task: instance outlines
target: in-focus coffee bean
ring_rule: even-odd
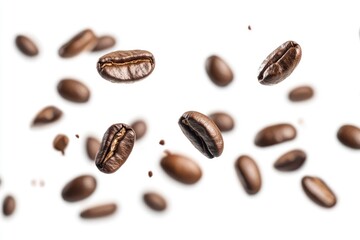
[[[314,94],[314,91],[312,87],[308,86],[300,86],[291,90],[288,95],[289,100],[293,102],[298,102],[308,100],[312,98]]]
[[[199,112],[193,111],[188,111],[183,114],[179,119],[178,123],[181,129],[184,134],[195,147],[197,149],[204,155],[209,158],[219,157],[223,153],[224,143],[223,138],[221,132],[213,120],[207,116]]]
[[[101,77],[109,81],[116,83],[125,83],[132,82],[143,79],[151,74],[155,67],[155,60],[153,54],[148,51],[142,50],[129,50],[127,51],[115,51],[107,54],[103,56],[98,60],[97,65],[97,69]]]
[[[256,163],[251,157],[246,155],[242,155],[236,160],[235,164],[235,168],[237,172],[239,178],[245,190],[248,194],[255,194],[259,192],[261,188],[261,175],[258,167]]]
[[[130,125],[132,127],[136,134],[136,140],[139,140],[144,137],[147,131],[147,125],[145,121],[140,119],[135,121]]]
[[[164,211],[167,207],[167,202],[165,198],[160,194],[156,192],[147,192],[143,194],[143,199],[146,205],[151,209],[157,211]]]
[[[80,32],[73,37],[71,39],[61,46],[58,52],[59,56],[63,58],[69,58],[77,56],[79,54],[84,51],[89,51],[93,49],[97,42],[97,38],[93,31],[90,29],[84,29],[84,30]]]
[[[179,154],[173,154],[167,151],[165,153],[166,155],[161,159],[160,164],[162,168],[169,176],[178,181],[185,184],[194,184],[199,181],[202,175],[202,171],[199,165],[195,161],[191,159],[186,156]]]
[[[37,46],[33,40],[26,36],[22,35],[18,35],[17,37],[16,35],[15,41],[17,48],[25,55],[31,57],[37,56],[39,54],[39,50]]]
[[[286,79],[293,71],[296,67],[300,61],[302,55],[302,51],[300,45],[293,41],[287,41],[276,49],[270,54],[267,57],[262,63],[259,69],[258,82],[264,85],[274,85]]]
[[[55,106],[48,106],[44,108],[37,113],[32,123],[32,126],[38,126],[43,125],[57,121],[61,117],[63,113],[60,109]]]
[[[115,213],[117,209],[117,204],[115,203],[105,203],[107,204],[103,204],[91,207],[84,210],[80,212],[80,217],[84,219],[91,219],[100,218],[104,217],[109,216]]]
[[[221,132],[228,132],[234,129],[235,123],[235,122],[232,116],[229,114],[225,112],[213,112],[215,113],[211,113],[209,116],[214,122],[218,127]]]
[[[128,158],[133,148],[135,142],[136,136],[135,131],[131,127],[127,125],[122,123],[118,123],[110,126],[105,133],[102,140],[100,148],[95,160],[96,165],[99,170],[104,173],[113,173],[117,171],[125,162]]]
[[[86,138],[86,151],[88,156],[90,160],[95,160],[96,155],[98,152],[100,148],[100,140],[92,136],[90,136]]]
[[[60,151],[63,155],[66,153],[64,152],[69,142],[69,138],[65,135],[63,134],[59,134],[54,138],[53,142],[53,146],[56,150]]]
[[[88,101],[90,97],[90,91],[89,89],[85,84],[78,80],[72,79],[63,79],[61,80],[60,80],[57,86],[57,90],[60,95],[61,96],[65,99],[72,102],[79,103],[84,103]]]
[[[336,205],[337,199],[334,193],[333,192],[323,180],[317,177],[311,176],[306,176],[302,178],[302,185],[303,189],[308,197],[313,201],[319,205],[326,208],[330,208]]]
[[[96,52],[101,51],[114,47],[116,43],[116,39],[113,37],[109,35],[105,35],[97,38],[97,42],[95,46],[92,50],[92,52]]]
[[[287,152],[279,157],[274,164],[274,168],[281,171],[293,171],[299,169],[304,163],[307,157],[305,152],[302,150],[297,149]]]
[[[61,194],[63,199],[68,202],[74,202],[82,200],[87,198],[88,197],[96,190],[97,184],[96,178],[90,175],[82,175],[73,179],[64,186]]]
[[[283,123],[281,124],[277,124],[266,127],[259,131],[256,136],[254,141],[255,145],[261,147],[265,147],[274,145],[282,143],[288,141],[292,140],[296,137],[297,133],[297,132],[294,126],[290,124]]]
[[[234,77],[233,72],[229,65],[220,57],[215,55],[211,55],[213,56],[208,57],[205,63],[205,67],[207,74],[212,82],[216,85],[220,87],[224,87],[228,85],[232,82]]]
[[[337,133],[337,137],[340,142],[344,145],[350,148],[355,149],[360,149],[360,128],[354,125],[347,124],[340,127]]]
[[[15,199],[12,195],[8,195],[4,198],[3,202],[3,206],[2,208],[4,216],[8,216],[12,215],[15,211],[16,207],[16,203]]]

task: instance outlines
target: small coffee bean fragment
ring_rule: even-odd
[[[89,159],[94,161],[97,154],[100,148],[101,142],[97,138],[90,136],[86,138],[86,151],[89,158]]]
[[[136,134],[136,140],[139,140],[144,137],[147,131],[147,125],[145,121],[140,119],[135,121],[130,125],[133,128]]]
[[[79,54],[84,51],[89,51],[93,49],[97,42],[97,38],[94,33],[91,29],[85,29],[77,34],[64,44],[61,46],[58,52],[59,56],[63,58],[69,58],[77,56]]]
[[[16,208],[16,203],[15,199],[12,195],[8,195],[4,198],[3,202],[3,206],[2,208],[4,216],[9,216],[13,214]]]
[[[343,145],[353,149],[360,149],[360,128],[356,127],[358,126],[347,124],[346,124],[342,126],[338,129],[337,136],[338,139]]]
[[[246,155],[242,155],[236,160],[235,164],[235,168],[237,172],[239,178],[244,188],[247,193],[252,195],[257,193],[260,191],[261,187],[261,175],[258,167],[256,163],[251,157]]]
[[[234,75],[232,70],[228,64],[220,57],[216,55],[211,55],[213,56],[208,57],[205,64],[205,68],[208,75],[211,81],[216,85],[220,87],[224,87],[228,85],[233,81]]]
[[[63,113],[60,109],[54,106],[48,106],[44,108],[39,112],[38,112],[33,121],[32,126],[38,126],[43,125],[57,121],[62,115]]]
[[[64,186],[61,194],[63,199],[68,202],[76,202],[84,199],[90,196],[95,190],[97,186],[97,183],[96,178],[90,175],[82,175],[75,178],[69,182]]]
[[[309,86],[300,86],[295,88],[290,91],[288,97],[290,101],[295,102],[299,102],[308,100],[312,98],[314,94],[314,89]]]
[[[115,213],[117,209],[117,204],[113,203],[106,203],[108,204],[104,204],[91,207],[84,210],[80,213],[80,217],[84,219],[92,219],[105,217],[111,215]]]
[[[28,37],[23,35],[20,35],[16,36],[15,42],[18,49],[25,55],[31,57],[37,56],[39,52],[37,45],[35,44],[33,40],[32,40]]]
[[[108,35],[104,35],[97,38],[97,42],[95,46],[91,51],[94,52],[102,51],[114,47],[116,43],[116,41],[114,37]]]
[[[252,30],[250,25],[248,25],[248,30]]]
[[[62,134],[58,134],[53,141],[53,146],[56,150],[60,151],[63,155],[65,154],[64,152],[69,142],[69,138],[66,135]]]
[[[60,80],[57,86],[57,90],[60,95],[65,99],[72,102],[79,103],[84,103],[88,101],[90,97],[90,91],[88,87],[85,84],[78,80],[72,79],[64,79]]]
[[[143,195],[143,199],[146,205],[151,209],[155,211],[163,211],[166,209],[167,205],[167,203],[164,197],[158,193],[154,192],[147,192]]]
[[[282,143],[288,141],[292,140],[296,137],[297,133],[297,132],[294,126],[290,124],[283,123],[281,124],[277,124],[266,127],[259,131],[256,136],[254,141],[255,145],[261,147],[265,147],[274,145]]]
[[[165,140],[161,139],[159,142],[160,145],[165,145]]]
[[[317,177],[311,176],[306,176],[302,178],[302,185],[303,189],[308,197],[314,202],[323,207],[328,208],[334,207],[337,201],[335,194],[333,192],[323,180]]]
[[[217,125],[221,132],[227,132],[232,131],[235,125],[234,120],[232,117],[232,116],[225,112],[213,112],[215,113],[211,113],[209,116],[214,122]]]
[[[151,178],[153,176],[153,172],[152,171],[148,171],[148,176]]]
[[[279,157],[274,164],[274,168],[280,171],[293,171],[299,169],[304,163],[307,157],[305,152],[301,150],[295,149],[297,150],[292,150],[288,152],[287,152]]]

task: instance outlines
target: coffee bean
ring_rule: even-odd
[[[193,184],[199,181],[202,175],[202,171],[200,167],[196,162],[189,158],[183,155],[177,154],[173,154],[169,152],[166,152],[166,156],[165,156],[161,159],[160,164],[162,168],[169,176],[178,181],[185,184]]]
[[[205,64],[205,68],[207,73],[209,77],[213,83],[220,87],[224,87],[230,84],[233,80],[234,76],[233,77],[233,72],[229,65],[220,57],[215,55],[211,55],[213,56],[208,57]]]
[[[53,146],[56,150],[61,151],[64,156],[64,151],[66,148],[69,142],[69,138],[66,135],[62,134],[58,134],[53,141]]]
[[[89,51],[93,49],[97,42],[97,38],[94,33],[91,29],[85,29],[77,34],[64,44],[61,46],[58,52],[59,56],[63,58],[69,58],[77,56],[79,54],[84,51]]]
[[[136,134],[136,140],[140,140],[145,135],[147,131],[147,126],[145,121],[143,120],[137,120],[135,121],[130,125],[134,130]]]
[[[356,126],[347,124],[340,127],[337,133],[337,137],[340,142],[344,145],[350,148],[355,149],[360,149],[360,128],[359,128]]]
[[[235,125],[234,120],[230,114],[223,112],[215,112],[209,115],[209,116],[214,122],[218,127],[221,132],[227,132],[232,131]]]
[[[88,87],[83,83],[80,81],[73,79],[64,79],[60,80],[57,86],[57,90],[60,95],[65,99],[72,102],[79,103],[84,103],[88,101],[90,97],[90,91]]]
[[[37,56],[39,52],[38,48],[34,42],[34,41],[29,38],[29,37],[22,35],[17,35],[15,41],[16,45],[21,52],[25,55],[30,57]]]
[[[89,136],[91,137],[87,137],[86,142],[86,148],[87,154],[90,160],[95,160],[96,155],[98,152],[100,148],[100,142],[97,138],[93,137]]]
[[[195,111],[188,111],[183,114],[179,119],[178,123],[181,129],[184,134],[190,141],[202,154],[211,159],[211,158],[218,157],[222,154],[224,146],[223,138],[221,132],[217,126],[210,118],[203,114]]]
[[[248,25],[248,30],[252,30],[250,25]]]
[[[160,145],[165,145],[165,140],[161,139],[159,142]]]
[[[309,86],[300,86],[295,88],[290,91],[288,97],[290,101],[297,102],[304,101],[312,98],[314,94],[314,90]]]
[[[274,145],[282,143],[288,141],[292,140],[296,137],[297,133],[295,127],[290,124],[277,124],[275,125],[269,126],[264,128],[260,131],[257,134],[255,138],[255,145],[261,147],[265,147]]]
[[[100,218],[105,217],[111,215],[115,213],[117,209],[117,204],[115,203],[109,203],[105,204],[99,205],[92,207],[88,208],[84,210],[80,213],[80,217],[85,219],[89,219]]]
[[[75,137],[78,138],[79,138],[79,134],[75,134]]]
[[[296,170],[301,167],[304,163],[307,157],[305,152],[301,150],[295,149],[297,150],[292,150],[288,152],[287,152],[279,157],[274,164],[274,168],[281,171],[292,171]]]
[[[151,178],[153,176],[153,172],[152,171],[148,171],[148,176]]]
[[[239,178],[245,190],[248,194],[254,194],[258,193],[261,188],[261,175],[258,167],[256,163],[251,157],[246,155],[242,155],[236,160],[235,165],[236,170]]]
[[[154,192],[147,192],[143,195],[143,199],[146,205],[153,210],[158,211],[163,211],[166,209],[167,205],[167,203],[164,197],[158,193]]]
[[[97,65],[97,69],[101,77],[109,81],[116,83],[132,82],[137,80],[141,80],[151,74],[155,67],[155,60],[153,56],[150,52],[143,50],[129,50],[127,51],[117,51],[109,53],[101,57],[98,61]]]
[[[286,79],[293,71],[296,67],[300,61],[302,54],[300,45],[293,41],[287,41],[281,45],[270,54],[267,57],[262,63],[259,69],[258,82],[264,85],[274,85]]]
[[[38,112],[33,121],[32,126],[37,126],[46,124],[51,123],[56,121],[61,117],[63,113],[61,110],[54,106],[47,106],[40,111]]]
[[[323,180],[317,177],[310,176],[306,176],[302,178],[302,185],[303,189],[308,197],[313,201],[319,205],[326,208],[330,208],[336,205],[337,200],[335,195],[332,191]]]
[[[62,193],[62,197],[65,201],[70,202],[74,202],[82,200],[88,197],[95,191],[97,184],[96,178],[90,175],[82,175],[75,178],[66,184],[63,188]]]
[[[116,41],[114,37],[108,35],[104,35],[97,38],[97,42],[95,46],[92,50],[92,52],[102,51],[114,47],[116,43]]]
[[[15,199],[12,195],[8,195],[4,198],[3,203],[3,212],[4,216],[9,216],[13,214],[16,208],[16,203]]]
[[[113,125],[108,128],[103,137],[101,144],[100,149],[96,157],[95,162],[97,167],[101,172],[108,173],[113,173],[117,171],[125,162],[129,156],[133,148],[135,142],[136,136],[135,131],[131,127],[127,125],[122,123],[118,123]]]

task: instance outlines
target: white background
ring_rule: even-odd
[[[224,1],[49,1],[1,0],[0,64],[1,84],[0,202],[10,193],[17,199],[17,209],[11,217],[0,216],[0,240],[32,239],[229,239],[359,239],[360,187],[360,152],[342,146],[336,138],[337,129],[346,122],[360,126],[359,104],[360,100],[359,76],[360,52],[359,28],[360,16],[357,1]],[[112,34],[118,41],[113,50],[145,49],[153,53],[156,61],[156,68],[149,77],[133,84],[114,84],[101,78],[96,71],[96,63],[99,57],[107,52],[85,53],[70,59],[61,59],[57,53],[59,47],[84,28],[91,28],[98,34]],[[120,122],[129,124],[139,118],[145,119],[149,127],[145,137],[137,142],[128,160],[116,173],[109,175],[102,174],[87,157],[84,146],[86,136],[93,135],[100,138],[111,124]],[[235,118],[236,126],[232,132],[224,134],[225,148],[221,158],[208,159],[195,149],[182,133],[177,123],[180,116],[191,109],[206,114],[219,110],[228,112]],[[298,66],[289,78],[275,86],[263,86],[257,82],[257,71],[264,58],[281,44],[292,39],[302,46],[303,56]],[[165,174],[158,164],[165,149],[190,156],[201,166],[204,174],[198,184],[187,186],[176,182]],[[258,162],[264,184],[256,196],[248,196],[240,184],[234,169],[234,162],[241,154],[248,154]],[[262,127],[281,122],[293,123],[299,133],[295,140],[268,148],[257,148],[253,142],[256,134]],[[323,179],[337,195],[338,203],[333,209],[324,209],[310,201],[302,190],[300,182],[304,175],[318,176]],[[67,203],[61,197],[61,190],[67,182],[81,174],[93,174],[98,182],[98,188],[88,199],[74,203]],[[206,58],[212,54],[220,55],[232,68],[236,79],[226,88],[217,87],[207,77],[204,66]],[[57,82],[66,77],[72,77],[82,81],[91,89],[91,100],[84,104],[77,104],[61,99],[56,90]],[[296,172],[280,173],[273,168],[274,161],[282,154],[295,148],[300,148],[307,152],[308,158],[304,166]],[[119,209],[112,217],[86,221],[79,217],[80,211],[87,207],[111,201],[118,203]],[[59,122],[40,128],[31,128],[30,124],[37,112],[47,105],[54,105],[63,110],[64,114]],[[168,209],[158,214],[147,208],[142,201],[142,193],[154,189],[168,200]],[[25,57],[15,47],[14,41],[16,34],[26,34],[39,45],[40,55],[34,58]],[[308,102],[294,103],[287,100],[287,93],[291,88],[308,83],[315,89],[315,97]],[[64,156],[52,148],[53,138],[59,133],[67,134],[71,140]],[[45,187],[31,185],[31,180],[45,180]],[[165,147],[158,144],[160,139],[165,139]],[[153,170],[154,176],[150,179],[146,173]]]

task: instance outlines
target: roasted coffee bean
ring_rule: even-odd
[[[161,195],[159,193],[153,192],[147,192],[143,195],[143,199],[146,205],[153,210],[158,211],[163,211],[166,209],[167,205],[166,199]]]
[[[29,38],[29,37],[22,35],[18,35],[15,40],[16,45],[21,52],[25,55],[30,57],[37,56],[39,52],[38,48],[34,42],[34,41]]]
[[[79,54],[84,51],[89,51],[93,49],[97,42],[97,38],[94,33],[91,29],[85,29],[77,34],[73,37],[67,42],[61,46],[58,52],[59,56],[63,58],[69,58],[77,56]]]
[[[16,203],[15,199],[12,195],[8,195],[4,198],[3,203],[3,212],[4,216],[9,216],[13,214],[16,208]]]
[[[252,30],[250,25],[248,25],[248,30]]]
[[[277,170],[284,171],[292,171],[296,170],[301,167],[304,163],[307,157],[305,152],[301,150],[296,149],[288,152],[279,157],[274,164],[274,166]]]
[[[101,57],[98,61],[97,65],[97,69],[101,77],[109,81],[117,83],[131,82],[142,79],[146,77],[151,74],[155,67],[155,60],[153,56],[150,52],[143,50],[129,50],[127,51],[117,51],[109,53]]]
[[[80,137],[79,134],[75,134],[75,137],[78,138]]]
[[[242,155],[236,160],[235,164],[235,168],[237,172],[239,178],[245,190],[248,194],[256,194],[261,188],[261,175],[258,167],[256,163],[251,157],[246,155]]]
[[[100,218],[105,217],[111,215],[115,213],[117,209],[117,204],[115,203],[109,203],[105,204],[99,205],[92,207],[88,208],[84,210],[80,213],[80,217],[85,219],[89,219]]]
[[[300,45],[293,41],[287,41],[276,49],[269,55],[267,57],[262,63],[259,69],[258,82],[264,85],[274,85],[282,81],[288,77],[293,71],[296,67],[300,61],[302,53]]]
[[[235,125],[234,120],[230,114],[223,112],[215,112],[209,115],[209,116],[214,122],[218,127],[221,132],[227,132],[232,131]]]
[[[159,142],[160,145],[165,145],[165,140],[161,139]]]
[[[119,124],[114,124],[108,128],[103,137],[99,151],[96,157],[95,162],[97,167],[101,172],[108,173],[113,173],[117,171],[125,162],[129,156],[133,148],[135,142],[136,136],[135,131],[131,127],[127,125],[122,123],[117,123]]]
[[[100,142],[97,138],[90,136],[86,138],[86,148],[87,154],[90,160],[95,160],[96,155],[98,152],[100,148]]]
[[[137,120],[133,122],[130,126],[132,127],[136,134],[136,140],[140,140],[145,135],[147,131],[147,125],[145,121],[143,120]]]
[[[166,156],[165,156],[161,159],[160,164],[162,168],[169,176],[178,181],[185,184],[193,184],[199,181],[202,175],[202,171],[200,167],[196,162],[189,158],[183,155],[177,154],[173,154],[169,152],[166,152]]]
[[[153,176],[153,172],[152,171],[148,171],[148,176],[151,178]]]
[[[66,148],[69,142],[69,138],[66,135],[62,134],[58,134],[53,141],[53,146],[56,150],[60,151],[64,156],[64,151]]]
[[[97,42],[95,46],[92,50],[92,52],[95,52],[104,50],[114,47],[116,43],[116,41],[114,37],[108,35],[104,35],[97,38]]]
[[[215,123],[210,118],[203,114],[195,111],[188,111],[183,114],[180,118],[178,122],[181,129],[184,134],[190,141],[202,154],[211,159],[211,158],[218,157],[222,154],[224,146],[223,138],[221,132]]]
[[[54,106],[48,106],[44,108],[39,112],[38,112],[33,121],[32,125],[35,126],[42,125],[54,122],[58,120],[62,115],[63,113],[61,110]]]
[[[74,202],[82,200],[90,196],[95,190],[97,186],[97,183],[96,178],[90,175],[82,175],[75,178],[66,184],[63,188],[62,193],[62,197],[65,201],[70,202]]]
[[[296,137],[297,133],[295,127],[290,124],[278,124],[270,126],[264,128],[260,131],[257,134],[255,138],[255,145],[259,146],[260,147],[265,147],[270,146],[292,140]]]
[[[88,101],[90,97],[90,91],[88,87],[83,83],[80,81],[73,79],[64,79],[60,80],[57,86],[57,90],[60,95],[65,99],[73,102],[80,103],[84,103]]]
[[[313,201],[319,205],[323,207],[330,208],[334,206],[336,204],[337,200],[335,195],[332,191],[323,180],[317,177],[310,176],[306,176],[302,178],[302,185],[303,189],[308,197]]]
[[[232,82],[234,77],[233,72],[229,65],[220,57],[215,55],[211,55],[213,56],[208,57],[205,64],[205,68],[208,75],[212,82],[216,85],[220,87],[224,87],[228,85]]]
[[[355,149],[360,149],[360,128],[359,128],[356,126],[347,124],[340,127],[337,133],[337,137],[340,142],[344,145],[350,148]]]
[[[297,102],[304,101],[312,98],[314,94],[314,90],[309,86],[302,86],[294,88],[290,91],[288,97],[290,101]]]

